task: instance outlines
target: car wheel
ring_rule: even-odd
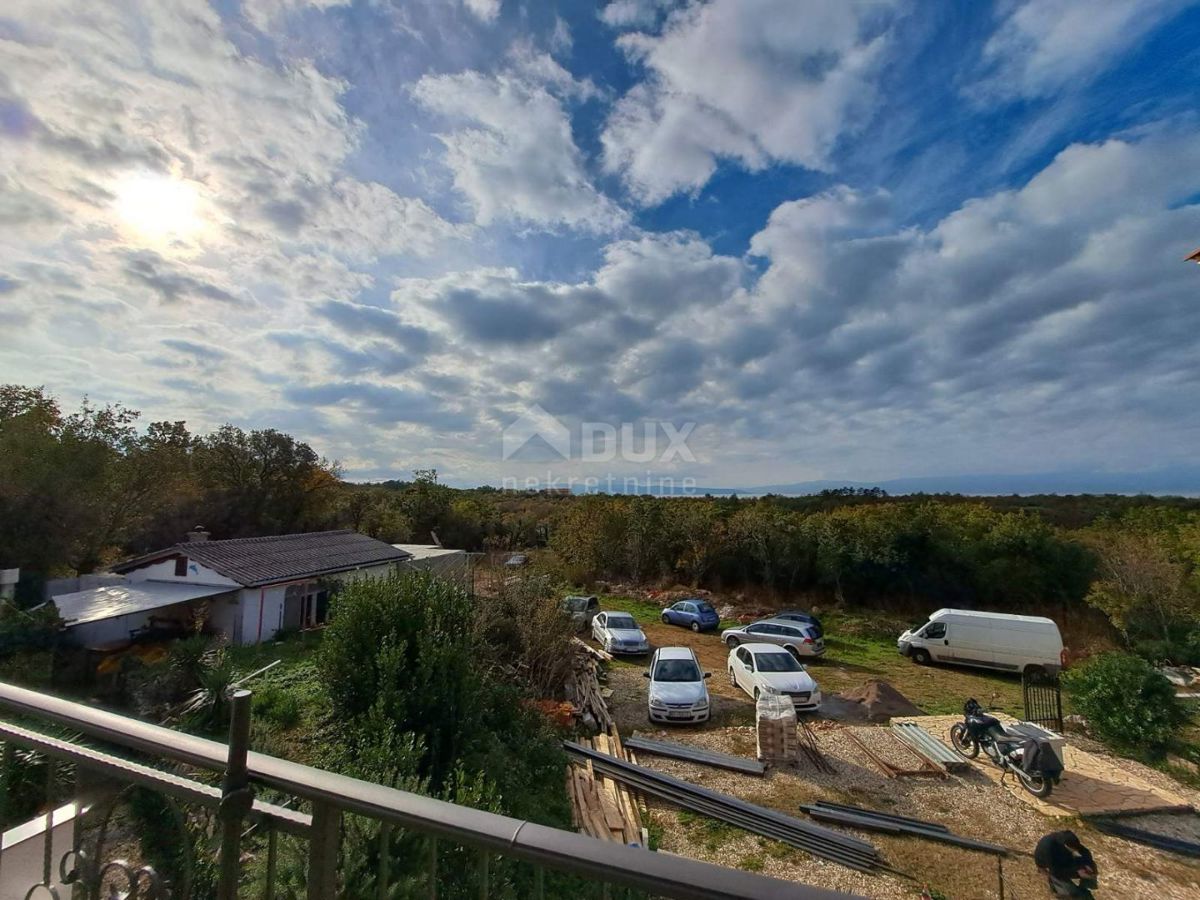
[[[737,684],[733,668],[728,669],[730,684],[732,686],[737,688]]]
[[[726,641],[727,646],[731,648],[735,648],[740,644],[740,640],[735,636],[730,636]]]
[[[784,648],[798,661],[800,661],[801,655],[795,646],[788,645]]]
[[[760,690],[756,687],[753,691],[752,695],[753,699],[756,703],[759,699],[760,694]]]
[[[1040,665],[1028,665],[1023,672],[1024,676],[1028,678],[1033,677],[1042,677],[1046,675],[1046,671],[1044,667]]]
[[[690,626],[692,631],[695,633],[700,633],[700,627],[699,622],[693,621]]]
[[[932,661],[929,652],[924,649],[917,649],[912,652],[912,658],[914,662],[920,665],[927,665]]]
[[[661,621],[665,624],[669,625],[671,622],[670,617],[664,613],[661,617]]]

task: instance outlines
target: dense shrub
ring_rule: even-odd
[[[60,632],[62,623],[56,609],[50,604],[31,610],[21,609],[6,601],[0,601],[0,658],[21,650],[47,650],[53,648]]]
[[[564,787],[565,760],[556,735],[541,715],[528,707],[520,686],[496,674],[489,664],[496,656],[484,642],[485,628],[476,627],[476,603],[461,586],[420,573],[402,573],[386,579],[364,579],[348,584],[335,602],[319,655],[320,674],[330,697],[340,759],[330,761],[338,770],[367,773],[382,783],[420,783],[436,796],[457,796],[464,783],[487,785],[477,792],[504,813],[564,825],[569,816]]]
[[[271,683],[253,691],[252,708],[256,720],[260,718],[283,730],[294,728],[301,721],[302,711],[300,698],[296,694]]]
[[[1075,709],[1087,718],[1096,736],[1119,749],[1158,756],[1167,748],[1176,730],[1186,721],[1186,713],[1174,694],[1174,689],[1168,680],[1140,657],[1114,652],[1094,657],[1066,674],[1065,682],[1070,691]]]

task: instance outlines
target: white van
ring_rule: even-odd
[[[1050,618],[941,608],[931,615],[927,622],[902,634],[898,640],[898,651],[921,665],[933,661],[1019,672],[1031,670],[1057,671],[1062,667],[1063,643],[1057,625]]]

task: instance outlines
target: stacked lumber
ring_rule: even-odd
[[[565,685],[566,698],[573,704],[585,728],[605,732],[613,727],[613,721],[600,685],[601,665],[605,658],[612,659],[609,654],[591,647],[576,639],[577,646],[583,649],[576,653],[571,671]]]
[[[599,773],[589,760],[586,766],[567,766],[568,792],[572,801],[573,817],[577,828],[583,833],[598,839],[628,844],[645,845],[638,800],[629,788],[607,775]],[[580,745],[626,762],[633,762],[631,755],[623,747],[615,727],[610,734],[602,733],[590,740],[582,739]]]

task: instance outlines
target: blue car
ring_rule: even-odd
[[[698,599],[681,600],[663,610],[661,618],[664,624],[670,624],[688,627],[695,632],[714,630],[718,628],[720,619],[715,609],[706,601]]]

